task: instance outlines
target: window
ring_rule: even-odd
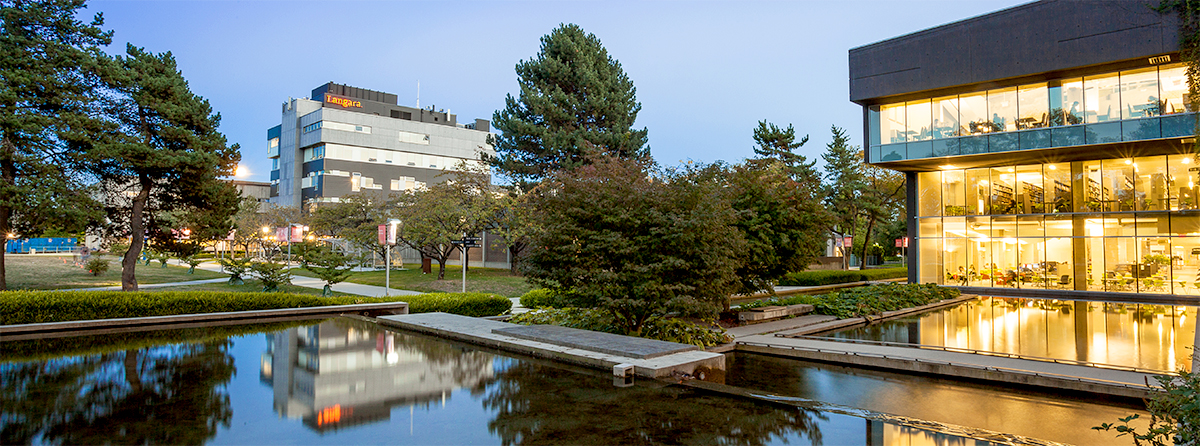
[[[1162,102],[1162,114],[1170,114],[1181,113],[1188,110],[1186,103],[1184,99],[1187,94],[1188,87],[1185,67],[1180,64],[1161,67],[1159,75],[1161,100]]]
[[[1048,87],[1044,84],[1021,86],[1017,93],[1018,98],[1016,128],[1021,130],[1048,127],[1050,123],[1048,106],[1049,100]]]
[[[1085,114],[1084,119],[1086,123],[1096,123],[1113,121],[1121,119],[1121,106],[1120,101],[1119,76],[1115,73],[1084,77],[1084,106]]]
[[[960,120],[966,128],[965,134],[973,135],[987,133],[991,131],[991,122],[990,118],[987,114],[987,96],[986,92],[971,93],[959,96],[960,114]]]
[[[932,100],[933,114],[933,138],[947,138],[959,135],[959,101],[957,96],[939,98]]]
[[[399,131],[398,140],[402,142],[414,144],[428,145],[430,141],[429,135],[418,133],[403,131]]]
[[[312,124],[303,127],[303,133],[306,133],[314,131],[322,128],[323,126],[323,121],[319,121]]]
[[[989,119],[991,123],[991,131],[998,132],[1004,132],[1017,130],[1016,120],[1017,116],[1017,99],[1016,88],[1004,88],[1006,89],[989,90],[987,96]]]
[[[1121,111],[1122,119],[1134,119],[1161,115],[1162,105],[1160,98],[1158,82],[1158,69],[1153,67],[1143,69],[1124,71],[1120,73],[1120,85]]]
[[[333,130],[362,133],[371,134],[373,129],[370,126],[333,122],[326,122],[323,127]]]
[[[325,145],[319,145],[311,148],[304,149],[302,154],[304,162],[322,159],[325,157]]]
[[[909,141],[922,141],[932,139],[931,110],[931,101],[930,100],[918,101],[908,102],[906,106],[907,112],[907,124]]]

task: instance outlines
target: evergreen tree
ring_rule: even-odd
[[[485,161],[526,191],[555,170],[569,169],[588,164],[600,156],[640,159],[649,159],[646,129],[636,130],[632,128],[641,106],[636,99],[636,90],[618,62],[608,55],[598,38],[574,24],[561,25],[543,38],[540,53],[530,60],[519,62],[516,67],[520,89],[519,99],[507,94],[505,109],[497,111],[493,116],[494,126],[503,133],[489,141],[496,150],[496,156],[484,156]]]
[[[221,115],[213,114],[207,100],[192,93],[169,51],[158,56],[129,44],[126,56],[113,60],[114,72],[111,81],[112,99],[107,111],[119,129],[88,149],[91,168],[109,190],[108,217],[119,233],[128,233],[132,244],[122,260],[122,290],[136,290],[135,263],[145,244],[146,235],[163,241],[171,237],[168,220],[160,217],[171,212],[190,212],[206,223],[227,230],[231,225],[228,221],[237,212],[239,199],[236,188],[219,177],[232,175],[240,157],[237,145],[228,146],[225,138],[218,130]]]
[[[783,165],[794,181],[805,187],[819,188],[820,182],[820,176],[815,167],[815,161],[810,162],[802,155],[795,152],[810,140],[807,134],[797,142],[794,128],[790,123],[785,130],[763,119],[753,133],[753,138],[757,145],[753,150],[760,159],[771,159],[779,161]]]
[[[856,147],[850,146],[845,130],[835,125],[831,126],[832,140],[827,146],[827,151],[821,156],[825,162],[825,170],[826,188],[824,202],[832,215],[830,233],[838,239],[848,235],[854,235],[860,209],[859,197],[864,186],[861,152]],[[849,247],[844,247],[843,252],[843,270],[847,267]]]
[[[50,0],[44,1],[0,0],[0,236],[11,232],[36,233],[51,225],[75,232],[82,230],[84,225],[101,217],[94,210],[99,209],[73,168],[78,165],[67,141],[94,130],[100,124],[89,115],[101,72],[102,46],[111,43],[111,32],[102,31],[103,17],[98,13],[89,24],[81,21],[75,16],[84,6],[84,0]],[[0,289],[6,289],[4,254],[0,249]]]

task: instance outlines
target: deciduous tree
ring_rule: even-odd
[[[484,159],[523,190],[528,190],[554,171],[582,166],[601,156],[648,160],[647,129],[636,130],[633,126],[641,106],[636,99],[636,90],[619,63],[609,55],[598,38],[572,23],[558,26],[542,39],[540,52],[533,58],[518,63],[516,67],[520,89],[519,98],[507,95],[504,109],[494,113],[493,122],[501,134],[490,141],[496,151],[496,156]]]
[[[445,279],[445,265],[454,251],[460,249],[450,242],[461,239],[465,234],[475,235],[490,226],[496,214],[495,201],[491,190],[476,190],[466,178],[469,174],[454,172],[454,176],[464,175],[464,181],[449,181],[435,184],[424,190],[409,191],[400,196],[393,215],[400,220],[397,236],[399,241],[439,264],[438,279]],[[462,257],[467,257],[464,251]]]

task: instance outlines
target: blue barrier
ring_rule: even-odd
[[[19,239],[7,240],[5,246],[5,253],[24,253],[65,252],[73,252],[77,247],[78,238],[45,238]]]

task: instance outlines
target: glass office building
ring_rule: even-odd
[[[1152,11],[1137,2],[1116,1],[1090,4],[1088,11],[1078,11],[1078,3],[1045,1],[1032,3],[851,50],[851,97],[863,107],[867,162],[906,173],[908,233],[912,237],[909,280],[1020,295],[1080,295],[1086,293],[1120,293],[1136,300],[1200,299],[1200,158],[1193,149],[1198,114],[1189,105],[1187,72],[1178,55],[1177,18]],[[977,42],[981,31],[1007,29],[1016,43],[957,55],[952,48],[931,52],[931,42]],[[1130,30],[1130,22],[1142,23],[1144,34]],[[1092,9],[1113,9],[1113,16]]]

